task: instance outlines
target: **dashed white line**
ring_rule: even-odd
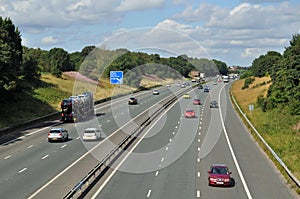
[[[200,191],[198,189],[197,192],[196,197],[199,198],[200,198]]]
[[[199,126],[199,130],[203,127]]]
[[[67,146],[67,144],[64,144],[64,145],[60,147],[63,148]]]
[[[11,155],[7,155],[9,156],[4,157],[4,159],[8,159],[11,158]]]
[[[178,127],[179,126],[174,127],[177,129]]]
[[[161,160],[162,163],[164,161],[164,157],[162,157]]]
[[[78,139],[76,140],[80,139],[79,135],[76,139]]]
[[[33,147],[33,145],[31,145],[27,147],[29,149]]]
[[[150,197],[152,190],[148,190],[147,197],[148,199]]]
[[[169,148],[167,147],[165,148],[166,152]]]
[[[197,150],[200,151],[200,147],[198,147]]]
[[[155,176],[158,176],[159,172],[160,171],[156,171]]]
[[[111,122],[109,121],[111,120],[107,120],[107,123]]]
[[[200,177],[200,172],[197,172],[197,177]]]
[[[200,158],[197,158],[197,162],[199,163],[200,162]]]
[[[174,135],[175,135],[175,131],[171,133],[173,134]]]
[[[170,137],[169,142],[172,142],[172,138],[171,139]]]
[[[199,144],[201,140],[199,138],[198,140]]]
[[[18,173],[21,173],[27,170],[27,168],[24,168],[20,170],[19,169]]]
[[[42,157],[43,160],[47,158],[48,156],[49,158],[49,154],[46,155]]]

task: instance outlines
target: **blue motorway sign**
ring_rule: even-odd
[[[123,84],[123,71],[110,71],[110,84]]]

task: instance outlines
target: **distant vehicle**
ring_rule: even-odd
[[[185,111],[185,118],[195,118],[195,111],[191,109],[189,109]]]
[[[199,89],[203,89],[203,85],[199,85],[198,88]]]
[[[171,87],[171,85],[169,84],[167,84],[166,87]]]
[[[128,100],[128,104],[131,105],[136,105],[137,103],[137,98],[135,97],[130,97]]]
[[[192,79],[191,82],[196,82],[196,79]]]
[[[216,101],[211,101],[210,104],[210,108],[218,108],[218,102]]]
[[[186,99],[190,99],[190,95],[191,94],[187,93],[183,95],[183,98]]]
[[[187,86],[185,84],[181,84],[181,88],[185,88]]]
[[[213,81],[215,82],[212,84],[217,85],[217,81]]]
[[[193,104],[196,105],[201,105],[201,100],[196,98],[196,99],[193,100]]]
[[[60,140],[61,141],[67,141],[69,137],[69,134],[67,130],[63,128],[52,128],[48,133],[48,142],[56,141]]]
[[[61,121],[63,122],[72,121],[70,122],[75,122],[81,119],[85,119],[93,115],[94,114],[94,110],[93,93],[91,92],[85,92],[81,94],[76,96],[71,96],[67,99],[63,99],[61,102]]]
[[[231,173],[226,165],[222,164],[213,164],[208,171],[209,176],[208,177],[208,185],[211,186],[231,186],[231,179],[230,175]]]
[[[210,90],[209,86],[205,86],[204,91],[205,92],[209,92]]]
[[[223,76],[223,82],[225,83],[229,82],[229,77],[227,76]]]
[[[87,128],[86,130],[85,128],[84,134],[83,132],[82,138],[84,141],[88,141],[97,140],[101,138],[102,138],[102,134],[100,130],[101,129],[93,128]]]
[[[159,95],[159,91],[157,90],[153,90],[153,95]]]

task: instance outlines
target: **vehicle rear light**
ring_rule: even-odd
[[[48,137],[50,134],[50,132],[48,132]]]
[[[60,136],[62,136],[62,133],[59,133]]]

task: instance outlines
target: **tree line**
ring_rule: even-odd
[[[163,58],[156,54],[149,54],[141,52],[131,52],[125,49],[109,50],[101,49],[94,46],[86,46],[79,52],[75,52],[69,53],[62,48],[53,48],[49,50],[43,50],[39,48],[29,48],[21,45],[21,34],[10,18],[4,18],[0,17],[0,85],[0,89],[1,93],[11,93],[17,91],[24,91],[29,90],[36,86],[39,86],[41,73],[50,73],[60,78],[64,71],[78,71],[97,81],[101,77],[109,77],[109,70],[121,70],[126,74],[125,83],[134,86],[139,86],[142,75],[152,74],[162,78],[170,78],[187,77],[192,70],[198,70],[204,72],[208,75],[214,75],[218,73],[226,74],[228,70],[226,63],[217,60],[213,60],[193,58],[183,55],[175,57]]]
[[[241,77],[251,77],[249,76],[259,77],[270,76],[272,83],[267,93],[267,97],[259,96],[258,99],[258,104],[262,109],[263,111],[267,111],[271,109],[283,107],[287,107],[292,115],[300,115],[300,87],[299,83],[300,79],[300,35],[295,33],[289,43],[290,45],[286,47],[282,55],[278,52],[274,51],[270,51],[265,54],[260,56],[252,61],[252,65],[246,73]]]

